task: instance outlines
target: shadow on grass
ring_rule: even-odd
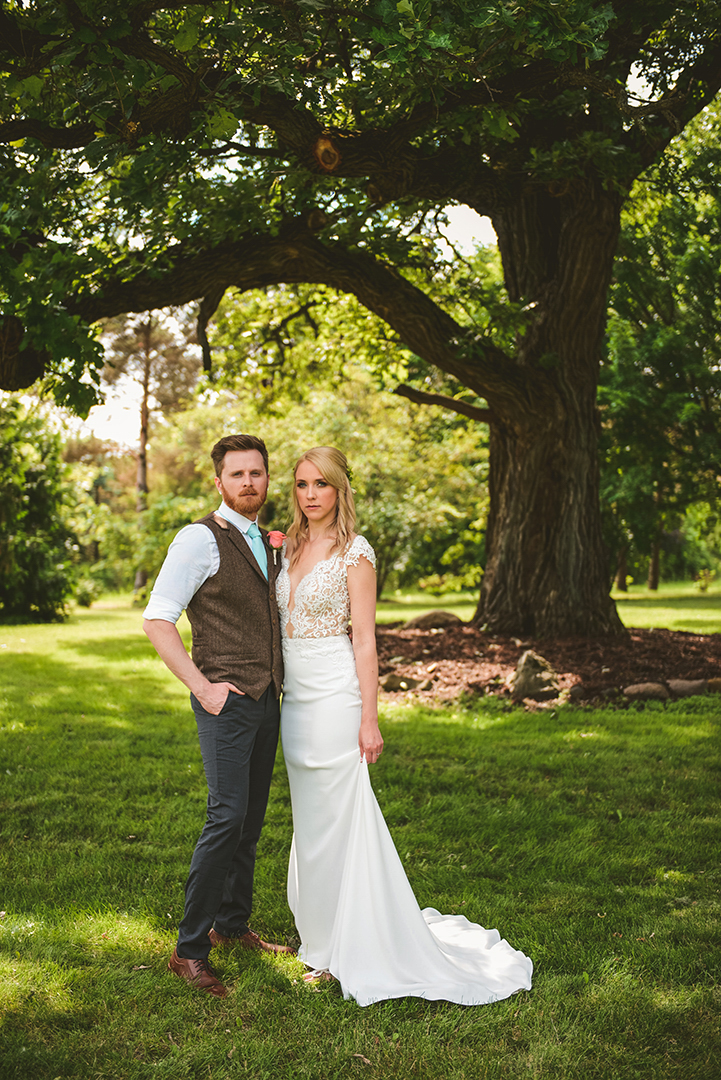
[[[143,661],[152,660],[160,662],[154,649],[143,633],[136,638],[124,639],[115,637],[95,638],[74,642],[72,647],[74,652],[81,656],[91,656],[106,660],[114,664],[133,661]]]
[[[0,702],[0,720],[7,724],[17,721],[25,725],[33,725],[61,714],[91,715],[96,721],[105,715],[117,719],[119,711],[132,725],[137,725],[148,712],[161,715],[176,711],[180,700],[187,697],[187,691],[170,683],[159,661],[136,670],[118,671],[118,664],[154,660],[155,654],[139,643],[109,640],[81,644],[78,653],[107,658],[108,666],[94,665],[90,667],[31,653],[20,653],[8,657],[3,667],[3,698]]]

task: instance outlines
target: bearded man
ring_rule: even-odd
[[[235,947],[289,953],[290,948],[265,942],[249,929],[256,848],[265,815],[278,738],[280,695],[283,671],[275,582],[278,570],[265,533],[257,524],[257,515],[266,498],[269,480],[267,450],[262,440],[242,433],[221,438],[211,452],[216,474],[214,482],[223,499],[218,511],[181,530],[171,545],[144,613],[144,630],[165,664],[190,690],[208,787],[207,818],[193,855],[185,890],[185,908],[176,946],[168,965],[170,971],[216,997],[226,997],[227,989],[207,962],[211,947]],[[192,628],[192,659],[187,653],[175,624],[185,608]]]

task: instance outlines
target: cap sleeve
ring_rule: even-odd
[[[361,556],[365,557],[371,564],[375,570],[376,566],[376,557],[373,549],[365,537],[358,535],[353,541],[345,556],[345,561],[347,565],[357,566]]]

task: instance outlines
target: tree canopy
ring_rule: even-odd
[[[718,285],[721,275],[721,205],[717,183],[721,168],[720,134],[721,122],[718,105],[707,110],[676,143],[662,165],[651,169],[638,184],[632,203],[624,217],[611,294],[607,354],[602,365],[599,392],[603,430],[602,497],[613,512],[619,554],[633,542],[636,549],[653,556],[649,581],[657,583],[659,546],[663,532],[674,532],[690,504],[704,502],[712,507],[718,502],[718,483],[721,472],[721,302]]]
[[[407,349],[486,401],[491,422],[489,553],[479,615],[496,629],[545,633],[615,633],[621,628],[607,594],[607,562],[601,539],[594,417],[595,391],[606,298],[623,201],[633,182],[721,86],[721,4],[714,2],[551,0],[370,0],[347,6],[332,0],[232,0],[224,4],[104,0],[30,0],[6,4],[0,17],[3,171],[2,226],[7,241],[0,263],[3,310],[0,386],[18,389],[43,375],[59,399],[87,411],[101,360],[91,324],[113,315],[199,300],[199,330],[210,365],[205,328],[225,291],[307,282],[350,293],[391,327]],[[462,202],[491,217],[497,233],[508,299],[519,310],[519,333],[511,346],[468,318],[458,318],[433,298],[435,221],[444,206]]]
[[[716,3],[595,3],[584,0],[478,3],[474,0],[416,3],[373,0],[349,8],[322,0],[210,3],[33,0],[6,4],[0,16],[4,163],[5,310],[23,320],[27,344],[12,367],[13,348],[26,343],[16,322],[5,320],[3,387],[11,390],[46,368],[66,399],[82,408],[90,399],[77,386],[82,363],[98,357],[77,326],[106,316],[203,298],[206,319],[226,286],[261,286],[282,281],[321,281],[353,292],[388,320],[391,304],[381,302],[384,286],[407,293],[413,309],[429,307],[424,326],[401,326],[410,347],[473,381],[499,382],[496,368],[512,361],[488,341],[448,341],[450,326],[374,254],[404,265],[412,261],[420,224],[429,208],[461,201],[492,217],[522,191],[554,195],[591,179],[623,190],[716,91],[721,77],[720,5]],[[631,68],[648,86],[648,101],[636,97],[629,86]],[[509,291],[524,296],[531,281],[517,280]]]

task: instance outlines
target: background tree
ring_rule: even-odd
[[[117,317],[106,321],[102,327],[106,361],[101,373],[101,383],[111,387],[122,379],[134,381],[140,387],[138,448],[137,452],[136,511],[141,514],[147,509],[148,482],[147,451],[150,434],[150,419],[153,411],[169,415],[187,403],[197,383],[200,367],[200,359],[190,342],[192,331],[186,320],[179,322],[178,313],[162,313],[145,312],[138,318]],[[134,591],[141,592],[147,584],[147,571],[141,563],[136,572]]]
[[[133,586],[138,559],[140,540],[136,502],[137,462],[130,452],[117,444],[91,436],[85,437],[72,436],[64,440],[63,459],[67,463],[69,488],[65,520],[77,542],[80,580],[91,598],[101,592],[125,591]]]
[[[86,410],[93,388],[81,375],[100,366],[96,342],[83,329],[101,318],[200,299],[200,338],[224,291],[309,282],[352,294],[393,329],[409,350],[484,400],[491,428],[490,513],[479,616],[495,630],[545,634],[621,632],[611,599],[599,511],[595,398],[606,298],[623,201],[632,183],[721,86],[720,3],[582,0],[472,3],[450,0],[420,3],[367,0],[348,9],[316,3],[235,0],[223,5],[32,0],[0,14],[5,160],[2,197],[7,244],[0,263],[6,317],[2,328],[1,385],[23,386],[43,372],[58,398]],[[455,318],[408,276],[438,210],[453,201],[490,216],[497,232],[507,295],[522,314],[522,330],[510,350],[470,321]],[[632,70],[646,82],[642,101],[628,84]]]
[[[177,414],[150,447],[156,481],[146,520],[153,555],[147,566],[156,571],[177,528],[209,511],[216,503],[208,451],[222,430],[261,431],[271,454],[271,482],[269,497],[261,513],[264,526],[287,529],[291,519],[290,504],[293,464],[302,451],[316,444],[341,445],[349,456],[358,511],[358,529],[372,542],[378,557],[378,589],[416,584],[420,576],[436,575],[435,587],[459,588],[459,567],[477,583],[485,517],[478,519],[479,493],[483,494],[487,465],[487,436],[474,424],[436,409],[425,409],[378,390],[373,378],[361,365],[349,362],[343,380],[336,384],[332,378],[308,388],[300,402],[289,393],[282,408],[268,413],[261,393],[256,401],[243,382],[239,390],[219,392],[219,401]],[[328,348],[328,337],[318,347]],[[305,364],[298,355],[295,364]]]
[[[677,531],[689,506],[703,501],[712,509],[717,506],[721,465],[721,207],[717,182],[721,173],[721,122],[718,106],[706,111],[673,148],[662,168],[653,169],[641,183],[625,216],[612,291],[607,353],[601,372],[599,398],[603,427],[602,497],[614,520],[618,553],[617,585],[626,575],[625,560],[631,544],[649,557],[648,588],[658,588],[660,552],[666,536]]]
[[[66,601],[73,591],[73,537],[64,522],[63,508],[67,492],[59,435],[49,430],[40,416],[28,411],[15,399],[3,394],[0,398],[0,621],[55,621],[64,618]]]

